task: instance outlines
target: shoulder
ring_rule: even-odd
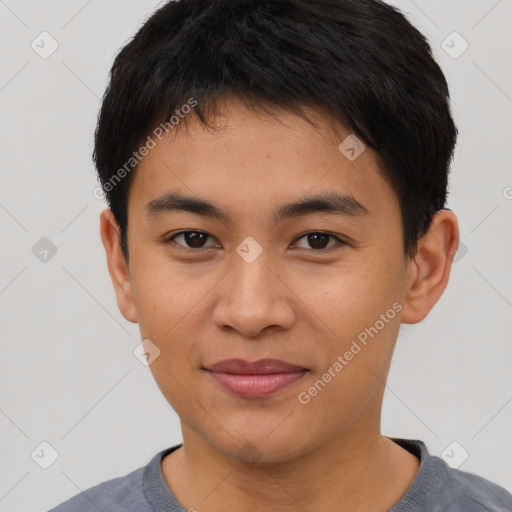
[[[143,487],[143,478],[144,468],[139,468],[126,475],[102,482],[79,493],[49,511],[50,512],[98,512],[98,510],[109,512],[142,512],[151,511],[144,496]]]
[[[449,476],[447,483],[444,489],[444,498],[442,501],[448,506],[442,510],[453,512],[512,512],[512,494],[504,488],[492,482],[481,476],[471,473],[448,467],[447,471]]]
[[[420,459],[420,467],[412,483],[401,499],[389,512],[512,512],[512,494],[504,488],[476,474],[451,467],[441,457],[430,454],[425,444],[419,440],[390,438],[395,442],[415,455]]]

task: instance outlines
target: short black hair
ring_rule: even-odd
[[[309,121],[303,110],[305,106],[317,107],[348,128],[367,145],[377,151],[379,161],[399,200],[402,215],[404,254],[414,256],[419,239],[429,230],[433,214],[445,206],[450,163],[457,138],[457,130],[450,112],[448,85],[426,39],[397,9],[379,0],[171,0],[155,11],[117,55],[114,61],[98,118],[93,156],[102,188],[119,227],[123,254],[128,258],[127,229],[127,200],[130,183],[139,160],[138,150],[157,125],[168,124],[172,116],[181,118],[174,128],[181,129],[194,114],[205,126],[214,117],[223,98],[234,98],[255,109],[261,109],[270,114],[275,107],[288,110]],[[193,105],[193,113],[183,116],[183,105]]]

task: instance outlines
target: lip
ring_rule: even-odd
[[[252,362],[241,359],[229,359],[220,361],[205,369],[214,380],[218,384],[224,389],[244,398],[260,398],[269,396],[293,385],[303,378],[310,370],[278,359],[262,359]]]
[[[307,368],[295,365],[282,360],[265,358],[252,362],[241,359],[227,359],[219,361],[207,368],[208,371],[244,375],[264,375],[282,373],[289,373],[306,370]]]

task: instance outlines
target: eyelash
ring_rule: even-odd
[[[205,232],[192,230],[187,230],[176,233],[170,237],[164,240],[164,244],[174,244],[178,245],[180,249],[187,251],[196,252],[196,253],[202,250],[208,249],[213,247],[207,247],[193,248],[177,244],[174,240],[176,237],[190,233],[194,233],[203,235],[207,235],[210,239],[212,236]],[[318,234],[326,236],[337,241],[339,246],[349,245],[337,236],[333,234],[327,232],[319,231],[311,231],[313,232],[308,232],[298,237],[295,241],[298,241],[310,235]],[[312,251],[317,253],[326,252],[331,249],[336,248],[336,246],[333,246],[320,249],[307,249],[305,250]],[[304,250],[303,248],[299,248],[299,250]]]

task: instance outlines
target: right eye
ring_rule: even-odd
[[[183,231],[173,235],[173,236],[166,239],[164,243],[168,244],[171,243],[175,243],[180,246],[188,250],[195,250],[200,249],[212,246],[204,246],[204,244],[211,235],[204,232],[198,231]],[[185,245],[174,241],[179,238],[182,237],[182,239],[185,243]]]

